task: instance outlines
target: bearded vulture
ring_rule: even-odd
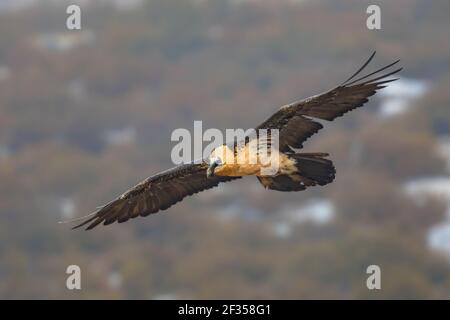
[[[359,70],[337,87],[318,95],[283,106],[255,129],[278,129],[278,150],[272,150],[270,154],[276,154],[279,160],[276,173],[262,174],[263,165],[261,161],[245,162],[234,161],[236,156],[247,155],[258,157],[259,148],[251,148],[250,139],[229,145],[225,144],[213,150],[209,157],[201,161],[181,165],[149,177],[114,200],[101,207],[91,214],[76,220],[85,219],[82,223],[73,228],[87,226],[86,231],[102,223],[108,225],[114,222],[122,223],[132,218],[142,217],[165,210],[186,197],[217,186],[221,183],[238,179],[243,176],[254,175],[265,188],[280,191],[301,191],[310,186],[318,185],[322,186],[332,182],[335,176],[335,169],[332,162],[325,158],[329,155],[325,153],[298,153],[305,141],[324,127],[316,119],[331,121],[347,112],[364,105],[371,96],[391,82],[397,80],[388,77],[402,70],[401,68],[384,72],[397,64],[399,60],[361,77],[360,74],[372,60],[375,55],[375,51]],[[226,158],[223,154],[232,155]]]

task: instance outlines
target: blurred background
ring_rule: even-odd
[[[446,0],[350,1],[314,0],[244,0],[24,1],[0,0],[0,298],[62,299],[123,298],[127,299],[220,298],[309,299],[450,298],[450,44],[448,40],[450,3]],[[305,144],[306,152],[329,152],[338,172],[334,184],[297,193],[268,192],[251,177],[188,198],[163,213],[85,232],[56,222],[88,214],[149,175],[172,166],[170,152],[175,143],[170,141],[171,132],[177,128],[193,129],[193,120],[203,120],[203,128],[251,128],[264,120],[282,105],[327,90],[349,77],[376,49],[378,53],[371,69],[401,58],[404,69],[401,80],[392,84],[365,106],[329,124]],[[83,290],[66,290],[66,267],[72,264],[81,266]],[[74,32],[66,30],[66,6],[80,4],[82,29]],[[373,263],[382,267],[382,290],[368,291],[366,268]],[[367,7],[371,4],[380,4],[382,31],[366,29]]]

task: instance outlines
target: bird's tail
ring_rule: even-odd
[[[300,153],[289,155],[296,160],[296,165],[298,172],[297,174],[304,178],[311,180],[318,184],[322,186],[332,182],[335,177],[335,169],[333,164],[331,160],[325,159],[325,157],[329,155],[325,153]]]
[[[296,172],[289,174],[283,174],[273,177],[258,177],[259,181],[267,188],[280,191],[300,191],[305,189],[310,186],[320,185],[322,186],[332,182],[335,177],[335,169],[332,161],[324,158],[329,155],[325,153],[295,153],[289,155],[290,158],[295,160]]]

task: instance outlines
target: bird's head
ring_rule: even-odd
[[[233,151],[227,146],[225,144],[214,149],[211,153],[209,157],[208,162],[209,166],[207,170],[207,177],[209,177],[214,176],[216,169],[221,167],[226,164],[229,157],[234,155]]]
[[[215,169],[219,166],[223,165],[222,164],[222,162],[221,158],[217,157],[218,158],[210,158],[209,161],[209,166],[207,170],[207,176],[208,178],[214,176]]]

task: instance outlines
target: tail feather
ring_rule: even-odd
[[[273,177],[258,177],[259,181],[267,188],[280,191],[300,191],[305,189],[310,186],[320,185],[322,186],[332,182],[335,177],[335,169],[332,161],[324,158],[329,155],[325,153],[295,153],[288,156],[295,160],[295,164],[297,172],[290,174],[283,174]]]
[[[333,164],[331,160],[325,159],[322,155],[314,154],[296,154],[290,156],[296,160],[296,166],[298,171],[298,175],[314,181],[321,186],[330,183],[334,180],[336,171]]]

